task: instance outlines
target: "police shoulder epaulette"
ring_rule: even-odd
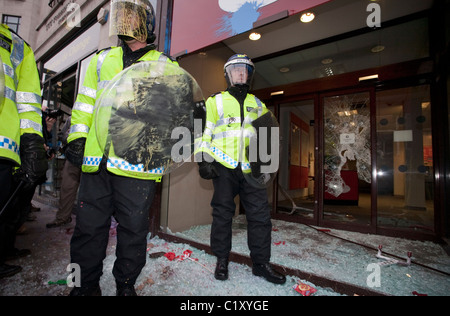
[[[10,28],[8,27],[10,26],[5,25],[7,26],[9,31],[12,33],[13,33],[22,40],[25,44],[31,48],[30,44],[26,41],[16,32]]]
[[[219,92],[213,93],[210,97],[210,98],[214,98],[216,96],[222,93],[220,90]]]
[[[161,54],[165,56],[173,62],[177,62],[177,60],[173,57],[166,54],[162,52]]]
[[[114,47],[109,47],[101,49],[97,52],[97,55],[106,50],[109,50],[113,48]]]

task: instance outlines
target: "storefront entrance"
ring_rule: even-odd
[[[256,69],[252,92],[274,112],[279,121],[282,146],[278,175],[268,192],[272,207],[272,218],[286,221],[367,233],[425,239],[440,237],[446,230],[446,208],[444,172],[448,164],[444,156],[447,151],[445,119],[447,110],[446,96],[442,84],[436,85],[436,50],[442,43],[440,24],[434,22],[441,14],[425,2],[413,2],[418,6],[411,12],[382,9],[396,14],[384,22],[380,28],[368,28],[364,20],[343,30],[336,30],[329,25],[345,25],[341,17],[348,16],[348,22],[365,11],[365,5],[357,1],[346,1],[349,7],[341,5],[343,1],[331,1],[316,8],[317,16],[327,17],[306,25],[299,22],[299,16],[291,16],[257,28],[262,37],[258,42],[250,41],[247,33],[242,33],[194,53],[180,56],[179,63],[198,80],[205,97],[225,89],[226,85],[222,75],[223,66],[229,57],[238,52],[244,52],[252,58]],[[182,232],[211,223],[211,208],[212,184],[199,178],[196,166],[188,165],[171,176],[170,183],[165,186],[161,209],[161,220],[155,220],[155,226],[174,233]],[[236,214],[246,211],[238,208]],[[320,34],[321,29],[331,32]],[[286,34],[303,34],[291,37]],[[191,196],[199,197],[191,202]]]
[[[374,233],[381,229],[392,229],[423,233],[434,232],[434,192],[432,148],[430,88],[427,84],[405,88],[377,91],[373,88],[340,91],[303,97],[287,102],[278,101],[281,137],[283,141],[283,149],[273,202],[274,218],[323,226],[341,228]]]

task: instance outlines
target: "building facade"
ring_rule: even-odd
[[[450,0],[361,1],[357,0],[259,0],[255,1],[235,0],[151,0],[157,12],[158,49],[177,58],[181,66],[191,73],[202,88],[205,100],[211,94],[226,89],[222,66],[234,53],[247,53],[257,66],[252,92],[266,103],[279,120],[282,146],[278,176],[268,190],[274,219],[363,232],[429,239],[450,236],[450,179],[449,80]],[[109,0],[61,0],[21,1],[3,0],[0,8],[4,21],[18,21],[13,17],[20,17],[19,34],[27,40],[34,50],[42,76],[44,102],[51,108],[60,108],[66,113],[61,122],[70,114],[77,91],[90,57],[102,48],[117,45],[117,40],[108,36]],[[173,234],[211,223],[212,183],[199,178],[196,163],[187,163],[164,179],[151,214],[153,233]],[[47,186],[48,191],[58,191],[58,159],[56,159]],[[307,24],[301,21],[303,13],[314,13],[315,19]],[[248,36],[257,32],[261,38],[254,42]],[[237,214],[246,211],[238,206]]]

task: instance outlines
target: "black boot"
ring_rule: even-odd
[[[22,271],[22,267],[18,266],[5,264],[3,263],[4,264],[0,264],[0,279],[12,276]]]
[[[102,296],[102,292],[100,287],[99,284],[94,284],[96,285],[81,287],[74,287],[70,293],[69,296]]]
[[[31,251],[28,249],[21,249],[13,248],[13,249],[7,252],[7,260],[14,260],[23,257],[25,257],[31,254]]]
[[[117,288],[116,292],[116,296],[137,296],[137,294],[133,285],[124,284],[120,284],[116,283],[116,288]]]
[[[284,284],[286,281],[286,277],[284,276],[272,269],[271,265],[268,263],[264,264],[253,264],[253,273],[254,275],[263,277],[268,281],[272,283],[279,284]]]
[[[227,280],[228,278],[228,258],[218,258],[214,275],[217,280]]]

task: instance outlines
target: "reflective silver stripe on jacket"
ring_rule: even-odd
[[[83,86],[81,86],[78,93],[91,98],[94,99],[96,98],[96,90],[94,89]]]
[[[16,102],[19,103],[32,103],[41,104],[41,96],[34,93],[28,92],[16,91]]]
[[[31,120],[25,119],[21,119],[20,122],[20,128],[23,129],[31,128],[38,132],[42,133],[42,125],[35,122]]]
[[[224,118],[223,100],[222,94],[220,92],[219,94],[215,96],[216,104],[217,111],[219,116],[219,120],[223,120]]]
[[[102,51],[99,55],[97,63],[97,70],[98,82],[100,82],[101,73],[101,69],[105,59],[109,52],[110,52],[111,48],[110,48]]]
[[[217,110],[219,117],[219,121],[215,124],[218,126],[223,125],[227,125],[231,123],[241,123],[241,118],[229,118],[225,119],[224,117],[224,113],[223,100],[222,93],[215,95],[215,97]],[[255,100],[258,106],[258,115],[259,117],[262,113],[263,109],[263,105],[261,101],[255,96]],[[230,120],[235,120],[232,122],[228,121]]]
[[[79,124],[71,126],[70,133],[78,133],[76,132],[85,133],[89,133],[89,127],[86,125],[82,124]]]
[[[8,65],[4,63],[3,62],[3,67],[5,75],[9,76],[10,78],[14,80],[14,69]]]
[[[22,113],[31,112],[35,112],[42,116],[42,111],[41,109],[29,104],[17,104],[17,109],[19,114]]]
[[[85,103],[80,102],[76,102],[73,108],[73,110],[76,110],[84,112],[89,114],[93,114],[95,109],[94,105],[92,105]]]
[[[255,96],[255,98],[254,96],[256,102],[258,106],[258,116],[259,118],[262,114],[263,109],[263,105],[261,101]]]
[[[212,136],[212,139],[215,140],[226,138],[235,137],[239,138],[241,135],[241,130],[232,130],[230,131],[226,131],[217,133]]]
[[[16,87],[17,88],[18,81],[15,70],[20,64],[23,61],[24,57],[24,50],[25,44],[23,40],[14,33],[12,31],[11,34],[13,45],[13,49],[10,56],[10,59],[14,69],[14,79]]]
[[[9,99],[15,103],[16,101],[16,93],[13,89],[9,89],[11,88],[5,86],[5,94],[4,92],[5,98]]]

